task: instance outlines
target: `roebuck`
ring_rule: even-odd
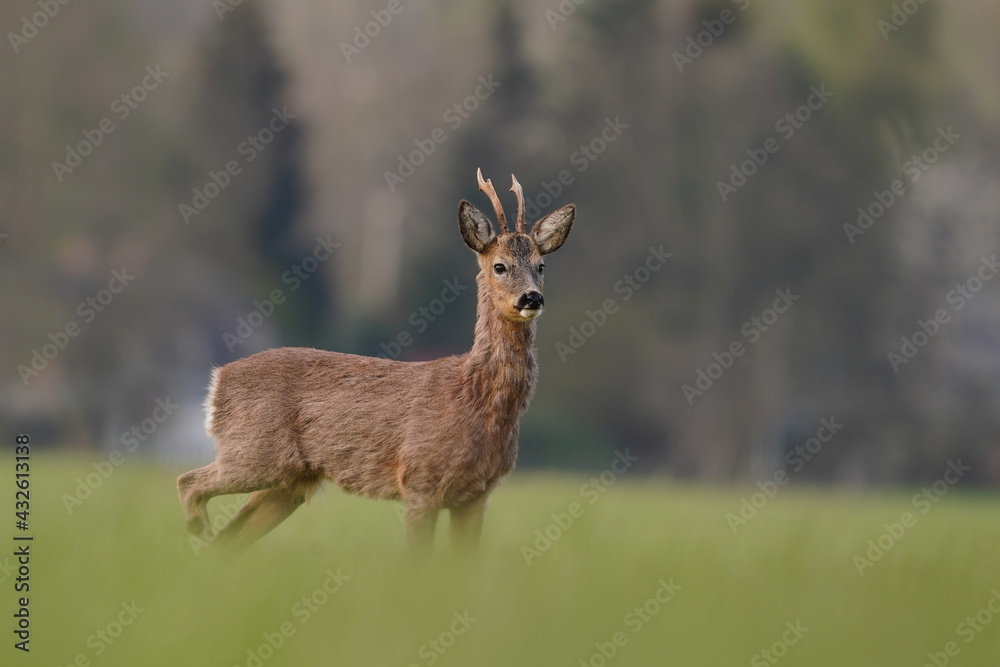
[[[567,238],[576,212],[572,204],[548,214],[526,232],[522,186],[512,177],[518,208],[516,230],[511,233],[494,186],[477,171],[479,186],[492,202],[501,230],[498,236],[486,215],[464,199],[458,207],[459,228],[464,241],[478,256],[478,305],[473,348],[465,354],[423,362],[404,362],[303,348],[281,348],[262,352],[213,370],[206,401],[206,429],[216,442],[217,456],[212,464],[179,476],[178,488],[190,531],[208,539],[212,532],[206,505],[214,495],[254,492],[218,536],[227,543],[248,544],[268,532],[291,514],[325,478],[348,492],[377,499],[398,499],[404,503],[409,542],[430,546],[439,510],[450,510],[452,539],[459,545],[478,543],[487,496],[516,464],[520,417],[528,405],[536,383],[535,320],[542,312],[542,256],[557,250]]]

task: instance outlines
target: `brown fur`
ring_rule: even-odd
[[[479,259],[477,320],[473,347],[468,353],[425,362],[401,362],[305,348],[280,348],[259,353],[214,370],[206,403],[206,428],[217,444],[217,458],[212,464],[179,476],[178,487],[190,530],[206,536],[211,531],[206,504],[215,495],[254,492],[250,499],[219,535],[227,542],[249,544],[289,516],[327,478],[348,492],[372,498],[401,500],[405,504],[408,536],[412,542],[430,544],[438,511],[449,508],[454,540],[474,544],[478,539],[487,496],[516,465],[519,419],[532,397],[537,376],[534,346],[536,310],[522,308],[526,293],[541,292],[540,255],[556,250],[567,237],[576,211],[569,205],[538,222],[530,235],[502,230],[499,237],[481,212],[463,199],[459,211],[460,231]],[[507,268],[501,275],[494,271],[499,262]]]

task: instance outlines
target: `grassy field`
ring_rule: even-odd
[[[909,665],[946,665],[1000,665],[1000,621],[987,606],[1000,610],[1000,542],[1000,497],[950,492],[924,512],[910,500],[915,490],[874,495],[784,487],[734,533],[728,519],[756,489],[720,489],[621,479],[603,491],[583,486],[587,478],[517,474],[495,494],[487,519],[481,553],[473,562],[456,559],[446,546],[447,517],[440,522],[436,554],[426,562],[414,563],[404,548],[402,527],[394,505],[349,498],[330,486],[251,550],[236,558],[193,546],[184,530],[172,472],[127,462],[69,513],[64,498],[92,468],[89,460],[35,457],[32,477],[31,654],[13,650],[10,630],[15,597],[9,566],[0,572],[5,628],[4,665],[126,665],[130,666],[493,665]],[[13,534],[13,490],[7,483],[3,507]],[[884,554],[865,552],[881,537]],[[909,527],[900,523],[904,511],[914,515]],[[217,513],[233,499],[212,502]],[[14,478],[7,463],[0,474]],[[871,557],[868,567],[854,556]]]

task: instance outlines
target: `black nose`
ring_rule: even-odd
[[[537,309],[543,307],[544,301],[542,294],[536,291],[532,291],[525,294],[519,299],[518,306],[519,309]]]

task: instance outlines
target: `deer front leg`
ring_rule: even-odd
[[[407,505],[405,518],[408,544],[414,549],[420,551],[428,551],[432,548],[438,513],[438,508],[419,506]]]
[[[475,551],[479,543],[486,504],[486,496],[485,494],[466,505],[450,509],[450,532],[452,544],[456,551],[465,552]]]

